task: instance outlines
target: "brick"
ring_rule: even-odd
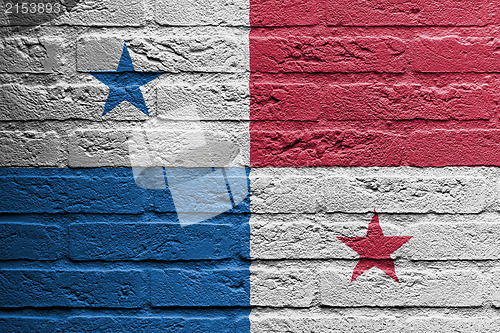
[[[223,26],[249,26],[248,17],[249,5],[248,1],[242,0],[237,0],[227,1],[221,0],[209,1],[191,0],[180,2],[173,0],[155,0],[155,12],[156,22],[162,25],[187,26],[212,25]]]
[[[214,259],[224,259],[234,257],[239,253],[239,245],[235,240],[240,238],[233,228],[229,225],[197,224],[193,226],[183,227],[176,223],[149,223],[133,224],[111,223],[79,223],[70,225],[70,239],[69,243],[70,251],[70,257],[74,260],[187,260]]]
[[[356,306],[385,307],[476,307],[481,306],[486,299],[490,287],[485,278],[479,273],[475,271],[447,270],[442,270],[438,272],[422,270],[418,271],[397,271],[400,283],[394,282],[380,270],[370,270],[359,277],[354,283],[350,282],[352,270],[346,271],[325,270],[320,273],[320,302],[323,306],[346,307]]]
[[[253,213],[278,213],[283,211],[297,213],[315,213],[318,209],[318,204],[317,191],[320,186],[316,177],[292,176],[274,177],[259,174],[259,170],[253,169],[250,178],[251,182],[252,196],[251,201],[252,207],[251,209]]]
[[[244,168],[195,168],[191,169],[179,168],[165,168],[165,174],[167,179],[168,185],[181,225],[197,223],[210,218],[213,218],[226,211],[230,211],[233,213],[248,212],[248,199],[249,192],[247,172]],[[154,211],[162,212],[165,209],[163,203],[157,201],[154,206]],[[228,219],[232,223],[236,221],[241,220],[244,216],[235,216]]]
[[[499,257],[499,252],[497,248],[491,245],[497,243],[500,236],[496,231],[499,229],[497,223],[461,223],[443,224],[437,222],[422,223],[410,228],[406,233],[414,237],[408,247],[402,248],[397,255],[404,257],[408,257],[412,260],[494,260]]]
[[[477,317],[467,318],[448,317],[448,318],[431,317],[423,318],[411,318],[407,320],[407,324],[403,332],[414,333],[426,331],[430,333],[447,332],[479,333],[488,333],[497,330],[500,323],[498,318]]]
[[[66,85],[62,84],[51,86],[25,86],[17,84],[0,85],[0,120],[65,120],[78,119],[99,121],[103,120],[140,120],[149,119],[146,115],[126,101],[102,118],[102,114],[109,90],[109,88],[103,84],[96,83],[95,85]],[[156,95],[156,91],[152,85],[146,85],[141,89],[147,105],[152,104]],[[150,112],[155,110],[150,105]]]
[[[203,332],[237,333],[235,319],[222,317],[206,318],[195,316],[192,318],[188,315],[180,317],[170,317],[148,316],[141,317],[119,316],[79,316],[70,318],[65,332],[91,332],[112,333],[124,333],[133,331],[138,333],[163,332],[180,333]]]
[[[61,325],[61,321],[55,318],[33,317],[13,316],[5,317],[1,316],[0,319],[0,331],[5,332],[20,332],[50,333],[59,332]]]
[[[180,36],[154,37],[148,38],[136,37],[131,40],[125,40],[135,69],[139,71],[158,71],[174,73],[185,72],[226,73],[243,72],[248,69],[247,43],[246,38],[240,37],[201,35],[197,37]],[[113,71],[117,68],[122,51],[124,42],[123,38],[116,36],[103,37],[90,35],[81,37],[77,43],[77,70],[81,72],[96,71]]]
[[[320,206],[328,212],[369,212],[375,209],[379,212],[396,213],[478,213],[486,209],[492,200],[492,190],[485,178],[476,177],[432,177],[432,173],[418,177],[401,177],[367,176],[352,178],[334,177],[323,180],[319,196],[321,201]]]
[[[66,158],[66,153],[63,147],[62,140],[56,132],[50,131],[46,132],[30,131],[21,132],[19,131],[0,131],[0,154],[2,158],[0,161],[0,167],[32,166],[43,167],[57,166],[63,163]]]
[[[249,306],[250,285],[249,280],[250,273],[248,269],[232,268],[227,269],[209,270],[185,270],[181,269],[153,270],[151,273],[151,290],[155,291],[151,294],[151,303],[153,307],[179,306],[184,307],[205,307],[209,306],[242,307]]]
[[[142,271],[67,271],[55,270],[48,271],[40,270],[1,270],[0,275],[0,303],[7,308],[30,307],[63,307],[84,308],[88,307],[111,308],[139,308],[145,303],[147,278]]]
[[[406,67],[405,58],[406,44],[401,39],[390,37],[358,37],[346,38],[295,36],[285,36],[265,37],[254,34],[250,36],[250,54],[251,62],[250,67],[252,72],[267,72],[271,73],[294,72],[314,73],[319,72],[341,72],[345,73],[358,72],[403,73]]]
[[[465,38],[456,36],[448,36],[444,37],[421,37],[411,42],[409,55],[413,69],[418,72],[431,73],[453,73],[474,72],[478,73],[497,72],[500,65],[500,56],[497,51],[498,47],[498,41],[494,39],[479,37],[470,37]]]
[[[188,86],[174,85],[163,85],[158,87],[157,114],[164,119],[179,120],[249,120],[249,102],[250,96],[247,83],[236,83]],[[184,113],[186,105],[190,105],[195,108],[196,112],[191,115]]]
[[[145,9],[144,2],[133,0],[99,0],[94,2],[90,5],[78,4],[73,9],[52,22],[52,24],[59,25],[92,26],[115,26],[119,27],[124,26],[144,26],[146,21]]]
[[[331,120],[368,120],[372,119],[401,120],[427,119],[432,120],[468,120],[489,119],[494,114],[496,107],[494,95],[487,85],[480,85],[465,83],[456,83],[441,87],[430,86],[419,84],[409,84],[357,83],[350,84],[329,85],[325,92],[321,101],[322,109],[321,118]],[[300,97],[294,93],[295,98]]]
[[[490,299],[492,303],[495,308],[500,308],[500,284],[499,280],[500,276],[500,270],[496,269],[492,269],[491,271],[490,269],[490,280],[492,284],[491,296],[491,299]]]
[[[69,66],[71,62],[69,58],[72,53],[65,50],[64,43],[62,39],[52,36],[36,38],[21,37],[15,38],[16,37],[3,38],[0,42],[0,73],[58,73],[64,70],[65,66]]]
[[[254,83],[251,88],[252,95],[251,104],[251,120],[276,120],[283,121],[296,120],[315,121],[321,119],[338,121],[353,120],[413,120],[418,119],[441,120],[474,120],[489,119],[494,114],[496,107],[494,95],[488,85],[480,85],[465,83],[453,84],[442,87],[406,83],[392,84],[375,83],[333,84],[324,87],[314,84],[304,84]]]
[[[500,165],[500,155],[499,151],[500,143],[500,130],[488,129],[478,129],[476,130],[445,130],[417,131],[411,134],[409,138],[409,161],[411,166],[447,166],[451,165],[482,166],[496,166]]]
[[[381,213],[479,213],[489,208],[495,199],[492,184],[479,172],[468,172],[467,168],[444,169],[434,168],[423,169],[413,168],[398,169],[392,168],[368,169],[358,168],[354,169],[318,168],[253,168],[250,176],[252,192],[252,213],[314,213],[318,211],[354,213],[372,213],[374,208]]]
[[[250,278],[251,288],[250,303],[254,306],[285,307],[310,307],[313,303],[317,287],[316,276],[312,271],[304,269],[266,269],[252,268]]]
[[[111,129],[79,129],[70,134],[68,163],[72,167],[159,167],[157,166],[194,168],[211,167],[237,166],[245,163],[249,149],[248,130],[244,124],[213,123],[213,125],[207,125],[196,122],[186,122],[182,123],[160,119],[151,119],[140,129],[125,126]],[[144,145],[147,141],[147,150],[143,150]]]
[[[484,26],[492,22],[494,12],[490,4],[486,1],[464,1],[448,0],[444,1],[430,0],[419,0],[403,1],[381,0],[377,1],[361,0],[330,0],[328,3],[328,24],[340,26]]]
[[[302,26],[315,25],[320,23],[320,16],[323,5],[322,1],[293,0],[291,1],[269,0],[250,0],[250,22],[253,27],[296,26]]]
[[[281,260],[302,259],[356,259],[360,256],[336,238],[340,236],[347,237],[365,237],[370,218],[366,218],[362,221],[353,223],[363,219],[351,217],[352,223],[346,221],[342,218],[333,216],[326,220],[320,219],[313,222],[315,216],[301,216],[293,219],[287,215],[280,217],[272,216],[256,216],[251,218],[251,258],[256,259]],[[459,218],[453,215],[449,217],[436,216],[422,219],[402,216],[397,220],[405,220],[410,219],[412,225],[405,227],[394,227],[392,215],[380,215],[381,225],[386,236],[409,236],[413,237],[407,244],[396,251],[391,257],[409,260],[443,261],[448,260],[493,260],[499,257],[499,250],[491,244],[497,244],[500,238],[498,223],[493,223],[495,218],[469,218],[470,223],[460,222],[468,218]]]
[[[115,166],[130,167],[128,141],[131,136],[131,130],[124,129],[106,130],[91,129],[87,130],[77,130],[70,134],[69,145],[69,153],[68,162],[70,167],[98,167]]]
[[[251,100],[250,105],[251,115],[250,119],[254,121],[265,120],[318,120],[321,116],[322,101],[321,97],[321,89],[318,85],[312,84],[295,84],[263,83],[251,84]]]
[[[114,177],[106,174],[101,177],[85,176],[78,176],[78,171],[72,176],[64,177],[37,175],[36,170],[25,176],[12,176],[0,177],[3,193],[9,200],[0,202],[0,212],[5,213],[77,213],[81,212],[90,213],[125,213],[134,214],[143,212],[145,192],[136,185],[130,172],[129,177]],[[53,169],[57,171],[62,169]]]
[[[65,253],[65,236],[62,229],[54,225],[29,224],[21,223],[0,223],[0,260],[22,259],[35,260],[54,260],[62,257]]]
[[[413,317],[408,318],[402,317],[377,315],[375,316],[330,316],[311,314],[301,314],[292,313],[284,315],[277,312],[264,316],[251,318],[251,325],[253,330],[260,332],[277,333],[286,331],[292,333],[335,332],[355,332],[359,333],[380,332],[397,332],[406,333],[429,332],[435,333],[442,332],[485,333],[497,330],[499,320],[495,318],[479,317],[464,318],[448,315],[444,318],[431,316]],[[251,315],[259,312],[255,311]]]
[[[401,332],[396,328],[399,328],[398,322],[402,320],[391,317],[378,316],[374,317],[366,316],[367,317],[347,315],[342,317],[336,316],[328,316],[311,314],[307,315],[295,313],[290,313],[288,316],[283,314],[273,313],[262,318],[256,317],[251,319],[251,328],[257,332],[276,333],[284,332],[295,333],[333,332],[354,332],[358,333],[381,332],[389,332],[393,330],[396,332]],[[259,312],[253,310],[252,315]]]
[[[406,158],[405,143],[404,137],[389,132],[368,130],[362,131],[347,129],[317,129],[297,130],[291,129],[277,130],[273,129],[274,125],[265,123],[253,123],[250,129],[252,143],[251,148],[251,166],[256,167],[269,167],[340,166],[344,167],[365,166],[398,166],[403,164]]]

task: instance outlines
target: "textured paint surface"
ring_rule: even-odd
[[[498,70],[500,62],[495,35],[500,5],[493,1],[385,1],[344,0],[338,1],[279,1],[252,0],[250,21],[254,27],[250,33],[251,105],[251,165],[255,167],[271,167],[338,166],[342,167],[375,166],[500,166],[500,134],[496,114],[498,102]]]
[[[2,332],[55,332],[59,330],[66,332],[126,332],[135,327],[142,332],[170,331],[175,332],[248,332],[249,328],[249,197],[234,209],[197,225],[180,227],[169,190],[145,190],[137,187],[131,169],[0,169],[3,200],[0,205],[1,256],[4,263],[0,272],[0,327]],[[145,316],[136,316],[131,309],[152,313]],[[44,315],[51,319],[31,317],[31,314]],[[122,308],[119,316],[108,316]],[[77,316],[72,309],[84,309]]]
[[[256,333],[307,332],[457,332],[472,333],[498,331],[498,285],[497,281],[499,197],[500,135],[498,121],[499,56],[497,40],[500,9],[497,1],[367,0],[251,0],[250,13],[250,114],[252,207],[251,226],[251,304],[251,330]],[[381,270],[365,265],[359,271],[360,255],[340,241],[365,240],[374,208],[379,213],[380,225],[385,237],[414,236],[391,255],[397,275],[385,261],[382,266],[398,283]],[[367,255],[382,261],[375,251]]]
[[[41,18],[34,26],[0,12],[0,266],[0,332],[220,332],[224,333],[439,332],[498,332],[500,231],[498,93],[499,71],[498,34],[500,7],[494,0],[154,0],[72,1],[70,12]],[[253,168],[248,174],[252,193],[237,208],[197,225],[180,227],[170,191],[144,190],[134,182],[127,142],[133,131],[154,124],[171,133],[188,129],[196,121],[209,139],[229,141],[238,153],[234,165]],[[414,236],[391,255],[400,284],[375,267],[350,282],[360,256],[338,239],[365,238],[375,208],[385,237]],[[149,116],[126,100],[102,117],[111,90],[88,72],[116,72],[125,43],[136,72],[160,72],[164,74],[132,92],[135,98],[141,94]]]

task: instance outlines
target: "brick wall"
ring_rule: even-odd
[[[1,21],[0,58],[0,179],[2,198],[0,205],[0,332],[249,332],[249,197],[231,211],[194,226],[180,227],[170,192],[141,189],[134,181],[126,142],[133,130],[138,129],[150,119],[127,102],[101,117],[109,89],[90,75],[88,71],[115,71],[125,42],[137,71],[161,71],[166,73],[141,89],[152,118],[164,117],[164,124],[180,127],[190,124],[180,110],[188,104],[196,109],[204,131],[222,135],[240,147],[241,162],[248,166],[248,116],[249,112],[248,71],[248,2],[153,1],[79,1],[73,11],[37,26],[10,26],[6,16]]]
[[[493,1],[426,1],[358,0],[278,1],[252,0],[250,10],[250,87],[252,216],[251,221],[251,300],[252,306],[251,327],[254,332],[494,332],[498,321],[498,250],[498,186],[499,147],[498,98],[498,40],[499,5]],[[413,236],[410,241],[393,254],[400,283],[396,283],[378,269],[372,269],[350,284],[350,278],[359,256],[336,237],[364,237],[374,209],[378,211],[383,232],[389,236]]]
[[[0,232],[0,331],[5,332],[397,332],[495,332],[499,323],[499,193],[500,137],[497,114],[499,5],[493,1],[299,0],[142,0],[79,1],[74,10],[37,26],[9,26],[9,18],[0,12]],[[140,189],[134,181],[126,142],[133,130],[142,129],[155,118],[176,129],[186,129],[196,119],[206,132],[229,139],[241,152],[234,163],[247,169],[251,193],[238,207],[197,226],[180,227],[170,192]],[[414,237],[393,255],[401,284],[374,268],[350,284],[350,277],[359,257],[336,237],[364,236],[375,207],[386,235]],[[141,88],[151,117],[125,102],[101,118],[109,89],[87,72],[92,71],[115,71],[125,42],[137,71],[165,71],[163,75]],[[199,117],[194,120],[181,111],[187,106],[196,109]]]

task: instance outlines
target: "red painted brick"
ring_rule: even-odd
[[[379,83],[372,84],[371,83],[354,84],[330,85],[326,91],[322,104],[323,114],[322,118],[332,120],[364,120],[375,119],[398,120],[426,119],[431,120],[448,120],[452,119],[467,120],[489,119],[495,110],[495,103],[494,98],[487,86],[471,84],[455,84],[444,87],[433,87],[416,84],[398,84],[390,85]]]
[[[410,165],[419,166],[448,166],[452,165],[467,166],[500,166],[500,130],[435,130],[433,131],[421,131],[413,133],[409,140],[409,145]]]
[[[250,34],[250,66],[252,72],[268,72],[272,73],[289,72],[341,72],[345,73],[354,72],[377,72],[400,73],[404,72],[406,65],[404,57],[406,48],[405,44],[401,39],[390,37],[361,37],[343,38],[299,36],[261,37],[256,33]]]
[[[323,1],[299,0],[250,0],[250,22],[252,26],[260,27],[285,26],[301,26],[314,25],[320,23],[320,12],[323,6]]]
[[[494,13],[488,1],[484,0],[329,0],[327,21],[329,25],[348,26],[482,26],[486,25],[492,21]]]
[[[440,72],[449,73],[472,72],[486,73],[487,72],[499,72],[500,68],[500,42],[493,38],[484,38],[476,37],[466,38],[455,36],[446,36],[448,37],[431,38],[423,37],[416,40],[409,45],[411,62],[414,69],[419,72],[436,73]]]
[[[256,167],[272,166],[277,167],[292,166],[296,167],[309,166],[396,166],[401,165],[405,158],[405,151],[402,137],[390,133],[375,131],[335,130],[336,129],[296,131],[270,131],[265,129],[266,124],[253,123],[251,129],[251,166]]]
[[[304,120],[313,121],[321,119],[330,120],[368,120],[372,119],[397,120],[425,119],[432,120],[472,120],[489,119],[496,107],[494,96],[488,86],[467,83],[455,84],[443,87],[428,86],[420,84],[392,84],[376,83],[332,84],[322,87],[315,84],[286,84],[256,83],[251,86],[251,120]]]
[[[315,120],[319,118],[321,110],[320,102],[320,89],[317,85],[311,84],[271,84],[266,83],[262,84],[254,84],[250,86],[251,98],[251,107],[250,120]]]

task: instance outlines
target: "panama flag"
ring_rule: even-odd
[[[87,1],[3,1],[0,21],[0,332],[212,332],[216,333],[349,332],[498,332],[500,297],[500,206],[499,47],[500,5],[494,1],[424,0],[109,0]]]

